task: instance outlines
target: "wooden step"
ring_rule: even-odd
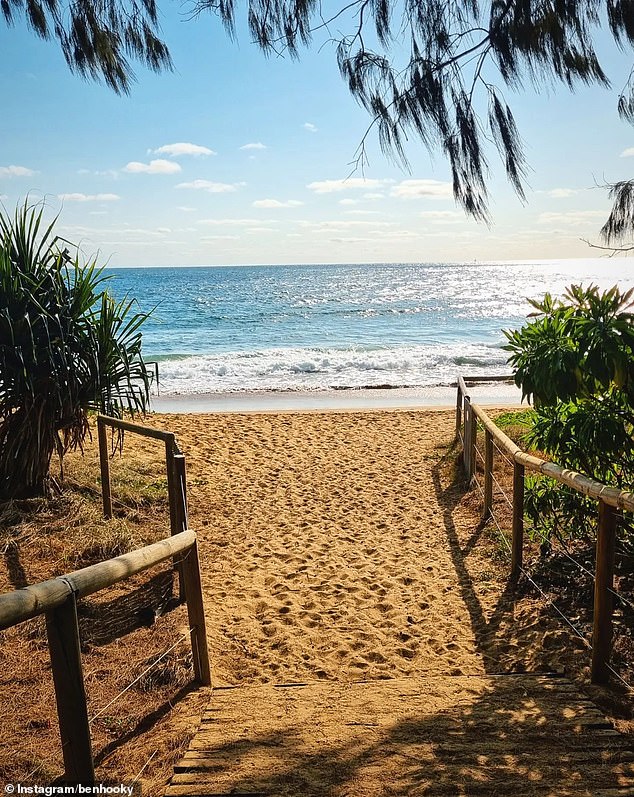
[[[627,741],[569,681],[559,677],[516,675],[407,678],[358,683],[323,682],[217,689],[184,758],[177,765],[166,797],[214,797],[225,795],[297,797],[387,797],[402,795],[517,797],[587,797],[634,797],[634,754]]]

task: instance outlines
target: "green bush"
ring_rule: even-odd
[[[71,257],[64,241],[54,234],[54,222],[47,227],[43,221],[43,207],[25,204],[17,209],[13,218],[0,211],[0,499],[29,497],[46,493],[49,485],[49,466],[54,450],[62,457],[70,448],[80,446],[88,431],[88,411],[95,410],[118,416],[125,410],[146,410],[149,392],[149,379],[141,357],[141,326],[148,314],[134,312],[131,300],[115,301],[103,287],[105,278],[94,260],[83,266],[77,253]]]
[[[603,483],[622,489],[634,488],[634,320],[631,290],[623,293],[616,286],[604,292],[592,285],[586,288],[572,285],[561,300],[555,300],[547,293],[542,302],[531,302],[536,311],[529,322],[519,330],[505,332],[516,383],[522,390],[522,397],[533,401],[535,412],[525,439],[528,444],[547,453],[562,466],[578,471]],[[596,503],[544,477],[534,476],[527,480],[526,511],[536,524],[539,520],[545,533],[565,537],[590,535],[596,526]]]

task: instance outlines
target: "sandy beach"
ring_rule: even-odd
[[[414,674],[463,675],[533,668],[543,651],[518,653],[515,627],[504,640],[494,638],[508,618],[498,605],[505,567],[499,545],[485,534],[478,546],[469,543],[477,529],[477,501],[454,484],[454,459],[449,453],[456,418],[452,410],[386,411],[153,416],[152,423],[174,432],[188,462],[190,525],[199,531],[210,640],[217,683],[281,682],[308,679],[375,679]],[[538,667],[557,667],[559,652],[554,644]],[[557,640],[568,635],[554,628]],[[488,624],[495,610],[495,630]]]
[[[430,387],[299,391],[250,391],[227,393],[175,394],[153,395],[151,401],[152,410],[157,413],[186,413],[296,412],[303,411],[364,410],[446,408],[455,407],[456,395],[456,386],[439,385]],[[514,384],[491,382],[475,384],[470,388],[473,400],[483,405],[505,405],[514,406],[520,404],[521,393]]]

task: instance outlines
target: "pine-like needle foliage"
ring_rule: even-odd
[[[56,449],[60,457],[69,449],[80,445],[88,431],[87,411],[96,410],[120,416],[123,409],[145,411],[149,390],[148,374],[141,358],[141,326],[148,314],[133,312],[133,303],[127,300],[116,302],[103,288],[104,278],[94,261],[82,266],[77,257],[71,259],[63,243],[43,221],[43,209],[25,205],[16,210],[14,219],[0,212],[0,500],[41,495],[47,492],[50,460]]]
[[[524,197],[526,166],[521,137],[504,93],[531,83],[537,90],[561,83],[572,91],[580,84],[609,84],[596,52],[595,40],[608,34],[620,50],[634,47],[634,0],[354,0],[340,5],[312,0],[244,0],[251,34],[266,53],[287,52],[297,58],[302,47],[327,37],[335,44],[339,68],[353,96],[367,111],[386,153],[406,163],[406,146],[411,139],[445,155],[451,166],[455,199],[473,218],[487,219],[488,142],[496,147],[509,179],[520,197]],[[172,66],[167,46],[158,36],[158,11],[154,0],[0,0],[1,10],[8,23],[21,13],[39,36],[58,39],[70,68],[85,76],[102,79],[117,91],[127,91],[133,76],[130,61],[137,60],[156,70]],[[621,183],[612,217],[603,232],[610,239],[634,230],[627,193],[634,190],[628,183]],[[238,11],[237,0],[193,0],[194,15],[213,10],[233,35]],[[630,80],[619,99],[619,113],[634,122],[634,90]],[[365,163],[363,140],[358,153],[358,164]]]
[[[573,91],[579,84],[609,85],[593,43],[601,26],[608,29],[619,48],[631,47],[634,42],[634,3],[630,0],[379,0],[356,0],[337,9],[312,0],[248,0],[248,19],[252,35],[266,52],[288,51],[295,57],[318,31],[326,31],[337,45],[338,66],[354,97],[368,110],[385,152],[406,163],[406,146],[409,139],[419,140],[429,149],[443,152],[452,167],[454,197],[474,218],[486,220],[488,163],[485,154],[486,142],[493,142],[503,162],[508,179],[523,199],[526,168],[522,142],[512,111],[504,98],[504,89],[519,89],[528,81],[537,89],[560,82]],[[229,30],[234,30],[234,0],[199,0],[198,10],[213,9],[218,13]],[[634,95],[628,89],[620,99],[621,114],[634,118]],[[361,145],[359,161],[365,156]]]
[[[118,93],[127,93],[134,78],[131,60],[139,61],[154,71],[173,68],[167,45],[159,37],[158,11],[155,0],[77,0],[69,3],[58,0],[0,0],[0,8],[7,23],[12,24],[17,16],[23,16],[31,29],[43,39],[57,39],[69,68],[84,77],[101,80]]]

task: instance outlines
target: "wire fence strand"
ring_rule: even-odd
[[[99,717],[103,715],[108,709],[137,683],[163,659],[185,639],[193,633],[194,629],[192,626],[187,632],[180,635],[176,642],[165,651],[138,676],[101,709],[92,716],[89,720],[89,726]]]
[[[494,484],[498,487],[498,490],[512,511],[513,507],[513,503],[509,498],[505,490],[493,474],[492,475],[492,480]]]

